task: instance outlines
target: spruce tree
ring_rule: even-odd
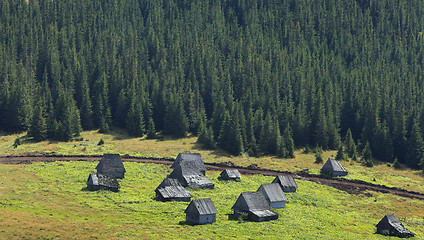
[[[35,108],[33,114],[31,123],[28,130],[28,135],[34,139],[36,141],[41,141],[46,139],[47,137],[47,130],[46,119],[44,116],[43,109],[41,103],[39,102]]]
[[[369,142],[366,142],[365,146],[363,150],[362,157],[362,164],[365,166],[370,167],[374,166],[374,162],[371,149]]]
[[[347,131],[345,138],[344,144],[346,151],[346,152],[349,158],[353,158],[353,156],[356,151],[356,146],[354,141],[352,135],[350,128]]]
[[[337,154],[335,159],[338,160],[347,160],[347,159],[344,152],[343,147],[343,146],[341,143],[338,149]]]

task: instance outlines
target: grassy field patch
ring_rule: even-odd
[[[271,182],[274,178],[260,175],[243,176],[241,182],[218,181],[219,172],[207,171],[207,177],[215,183],[216,188],[212,190],[189,190],[195,198],[211,197],[218,211],[216,224],[197,226],[186,225],[184,210],[189,204],[185,202],[160,202],[155,200],[154,190],[170,172],[170,168],[162,165],[133,163],[124,163],[127,171],[125,179],[119,181],[122,187],[120,192],[99,191],[93,192],[85,190],[88,174],[94,171],[97,162],[55,162],[53,163],[39,163],[28,165],[0,165],[1,198],[0,209],[0,236],[10,239],[20,239],[26,236],[33,238],[78,238],[87,239],[91,238],[112,239],[126,238],[131,239],[218,239],[230,239],[234,238],[249,239],[341,239],[382,239],[388,239],[375,233],[374,225],[386,214],[396,212],[397,217],[405,219],[407,227],[418,234],[418,239],[424,235],[424,231],[420,223],[424,218],[424,202],[386,194],[372,193],[372,198],[361,195],[351,195],[333,188],[306,181],[297,181],[299,188],[297,193],[287,193],[288,201],[286,209],[276,209],[280,216],[276,221],[258,223],[252,222],[241,222],[228,218],[232,213],[231,207],[241,192],[254,191],[263,183]]]

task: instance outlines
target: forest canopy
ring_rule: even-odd
[[[37,141],[48,139],[67,141],[78,135],[83,130],[94,129],[107,133],[114,126],[126,129],[130,135],[155,138],[157,132],[174,137],[183,137],[190,133],[199,135],[199,143],[208,148],[220,148],[234,155],[246,152],[252,155],[271,154],[283,157],[293,157],[293,149],[307,146],[338,150],[343,145],[349,157],[366,150],[367,156],[387,162],[398,161],[414,168],[424,167],[423,143],[424,115],[423,57],[424,53],[424,0],[218,0],[214,1],[160,0],[2,0],[0,6],[0,131],[28,131],[28,135]]]

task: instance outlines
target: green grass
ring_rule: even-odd
[[[154,140],[149,140],[142,138],[129,138],[123,130],[116,129],[110,134],[101,134],[95,131],[90,131],[82,132],[81,137],[77,140],[69,142],[53,142],[45,141],[36,143],[29,140],[24,140],[22,145],[14,149],[12,145],[17,137],[24,137],[25,133],[10,135],[0,134],[0,155],[7,155],[13,154],[17,155],[29,153],[51,153],[68,155],[72,154],[81,155],[100,155],[106,153],[113,153],[128,154],[133,156],[150,157],[158,157],[175,158],[180,152],[197,152],[201,153],[205,162],[225,162],[230,161],[241,166],[247,166],[251,164],[258,164],[259,167],[293,172],[308,169],[312,173],[318,174],[322,164],[314,164],[315,158],[313,153],[305,154],[302,153],[303,149],[296,150],[295,159],[281,159],[270,156],[265,156],[258,158],[250,157],[245,154],[234,157],[219,151],[208,151],[200,149],[196,143],[197,137],[191,137],[180,139]],[[355,179],[391,187],[397,187],[412,191],[424,193],[424,175],[421,171],[408,169],[406,168],[399,170],[393,168],[384,163],[377,163],[374,167],[370,168],[365,167],[357,162],[351,162],[342,161],[342,163],[349,172],[348,179]],[[336,151],[328,151],[322,154],[325,161],[327,158],[336,156]],[[96,145],[102,138],[106,143],[101,146]]]
[[[184,225],[185,216],[184,211],[189,204],[185,202],[160,202],[154,200],[154,190],[170,172],[169,166],[125,162],[127,172],[125,179],[119,180],[122,188],[120,192],[99,191],[93,192],[85,190],[88,174],[94,171],[97,162],[55,162],[53,163],[39,163],[28,165],[0,165],[0,239],[67,239],[71,238],[86,239],[229,239],[237,238],[244,239],[391,239],[375,234],[375,224],[386,214],[395,212],[399,218],[404,218],[405,226],[418,235],[417,239],[422,239],[424,235],[424,202],[391,195],[371,192],[372,198],[361,195],[351,195],[333,188],[306,181],[298,180],[299,192],[286,194],[289,200],[286,208],[275,210],[281,216],[275,221],[258,223],[229,220],[232,206],[241,192],[254,191],[263,183],[271,182],[274,178],[260,175],[243,176],[241,182],[229,182],[216,180],[220,172],[207,171],[207,177],[215,183],[215,190],[190,190],[194,198],[211,197],[218,211],[216,223],[199,226]]]

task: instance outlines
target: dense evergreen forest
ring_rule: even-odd
[[[130,135],[155,138],[157,133],[178,138],[190,133],[199,135],[198,142],[206,148],[219,148],[236,155],[246,151],[251,155],[271,154],[283,157],[293,157],[294,148],[310,146],[325,149],[342,149],[351,157],[373,158],[389,162],[398,161],[414,168],[424,167],[423,152],[424,106],[424,0],[199,0],[1,0],[0,6],[0,130],[10,132],[25,131],[36,141],[47,139],[68,141],[86,129],[98,129],[102,132],[108,132],[112,126],[126,129]]]

